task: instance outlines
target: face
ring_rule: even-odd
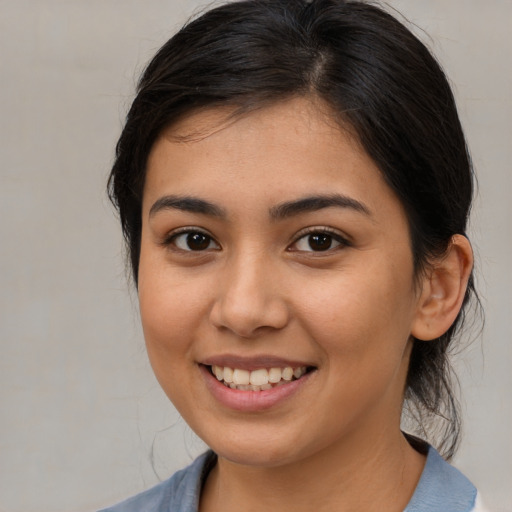
[[[143,199],[143,222],[138,286],[142,321],[150,361],[161,386],[194,431],[222,457],[242,464],[272,466],[296,462],[322,453],[361,448],[366,442],[399,431],[400,412],[410,349],[410,332],[418,309],[408,226],[404,210],[370,158],[347,132],[340,129],[318,104],[306,99],[294,99],[244,115],[227,123],[225,109],[195,113],[161,135],[150,153]]]

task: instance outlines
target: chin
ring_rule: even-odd
[[[277,429],[269,427],[259,427],[254,424],[253,428],[228,429],[224,428],[226,435],[219,439],[218,431],[212,435],[200,435],[205,442],[218,456],[235,464],[247,466],[272,468],[286,465],[307,457],[313,450],[301,445],[298,436],[289,431],[281,432]]]

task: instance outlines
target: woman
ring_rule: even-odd
[[[452,94],[442,70],[421,42],[390,15],[366,2],[334,0],[252,0],[216,7],[185,27],[160,49],[145,71],[119,142],[110,181],[110,195],[118,208],[139,296],[142,322],[150,361],[160,384],[189,425],[212,449],[166,482],[108,510],[113,511],[323,510],[452,511],[482,510],[475,486],[442,458],[450,459],[456,450],[459,430],[456,402],[451,391],[447,353],[464,317],[464,310],[473,295],[472,250],[465,233],[472,195],[471,165]],[[424,440],[401,431],[402,416],[413,417]]]

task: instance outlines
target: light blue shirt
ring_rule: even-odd
[[[433,447],[429,447],[426,464],[415,492],[404,512],[470,512],[474,510],[477,491],[471,482],[459,471],[447,463]],[[189,467],[176,473],[169,479],[148,490],[112,507],[105,509],[99,512],[198,512],[199,498],[203,481],[208,473],[215,463],[216,457],[213,452],[209,451],[196,459]]]

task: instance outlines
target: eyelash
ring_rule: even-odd
[[[301,231],[296,237],[293,243],[289,246],[288,251],[292,252],[323,253],[329,253],[337,249],[340,249],[351,246],[351,243],[337,231],[328,227],[323,227],[315,226],[313,227],[309,227]],[[326,235],[339,244],[337,247],[330,247],[324,250],[314,251],[315,250],[307,251],[298,250],[291,248],[301,240],[312,235]]]
[[[176,243],[177,238],[183,235],[192,235],[197,234],[202,235],[208,239],[208,246],[213,242],[217,247],[220,247],[213,237],[207,232],[196,227],[184,227],[170,233],[163,241],[162,245],[166,247],[173,247],[173,249],[182,253],[200,253],[205,251],[199,250],[195,251],[191,249],[189,250],[183,249],[177,246]],[[219,250],[217,248],[213,250]]]
[[[329,253],[337,249],[350,246],[350,242],[337,231],[328,227],[309,227],[298,233],[293,242],[288,246],[287,251],[291,252],[312,253]],[[220,244],[206,231],[193,227],[184,227],[171,233],[163,240],[162,245],[166,247],[173,246],[174,250],[184,253],[200,253],[204,252],[208,249],[210,249],[209,245],[213,243],[217,246],[214,250],[220,250]],[[325,249],[307,251],[293,248],[303,239],[312,235],[325,235],[339,244],[334,247],[328,247]],[[202,235],[208,239],[208,246],[203,250],[183,249],[176,245],[176,240],[183,235],[193,235],[195,234]]]

